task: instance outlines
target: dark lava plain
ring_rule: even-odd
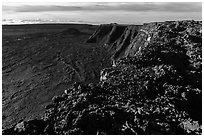
[[[85,42],[98,26],[82,24],[41,24],[39,25],[3,25],[2,28],[3,32],[2,45],[2,110],[3,128],[8,127],[22,119],[27,119],[41,117],[45,110],[45,106],[50,102],[53,96],[61,94],[75,82],[79,82],[94,83],[99,81],[100,74],[100,70],[110,65],[109,57],[105,50],[101,47],[94,44],[88,44]]]

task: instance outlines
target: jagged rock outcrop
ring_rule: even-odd
[[[125,31],[124,32],[120,37],[120,38],[115,41],[114,43],[110,44],[110,46],[109,51],[113,54],[112,57],[113,60],[117,60],[125,56],[126,55],[126,51],[131,43],[132,43],[135,37],[137,36],[139,28],[140,28],[140,26],[132,25],[131,26],[127,26]]]
[[[120,25],[115,23],[111,24],[104,24],[100,25],[90,38],[87,41],[87,43],[99,43],[104,45],[113,43],[114,42],[120,37],[126,28],[128,26],[124,25]]]
[[[27,134],[37,135],[44,134],[44,129],[46,125],[46,123],[42,120],[32,119],[34,120],[24,121],[20,120],[22,121],[20,121],[15,125],[11,128],[6,130],[1,131],[4,133],[2,134],[15,135],[19,134],[22,135],[29,135]]]
[[[158,23],[149,23],[147,24],[142,25],[144,26],[138,25],[126,25],[122,26],[117,24],[112,24],[106,25],[108,24],[102,25],[100,25],[96,31],[87,41],[89,43],[93,42],[103,44],[107,46],[110,53],[114,55],[112,55],[112,60],[115,61],[119,60],[121,58],[129,56],[134,56],[134,54],[138,51],[141,46],[146,46],[150,41],[153,34],[156,31]]]
[[[137,29],[132,26],[127,27],[123,34],[116,41],[121,44],[121,48],[116,46],[119,50],[123,47],[125,51],[115,50],[120,53],[115,58],[117,61],[114,67],[107,68],[101,71],[101,81],[97,84],[90,84],[86,85],[82,83],[75,83],[72,88],[68,89],[62,96],[54,97],[52,103],[47,106],[45,114],[41,120],[46,124],[43,129],[43,134],[121,134],[119,135],[127,134],[142,135],[161,134],[170,135],[191,134],[193,135],[202,133],[202,30],[202,22],[196,21],[177,21],[173,22],[151,23],[142,25],[136,36],[136,30],[133,34],[132,30]],[[8,134],[8,131],[12,133],[18,124],[10,129],[4,130],[3,134]],[[129,44],[123,46],[123,40],[127,40]],[[15,134],[22,134],[19,130],[15,130]],[[28,134],[33,134],[33,132],[25,132]],[[22,131],[29,131],[24,129],[24,125]]]
[[[132,39],[134,40],[131,40],[129,46],[128,44],[128,48],[125,51],[124,57],[131,56],[129,57],[135,56],[136,52],[140,50],[142,46],[143,47],[144,47],[148,46],[148,42],[149,44],[154,34],[156,34],[157,28],[158,27],[157,24],[159,23],[147,23],[149,24],[144,24],[139,30],[137,35]]]

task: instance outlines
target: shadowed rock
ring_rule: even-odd
[[[19,121],[19,123],[12,127],[8,129],[2,131],[3,136],[4,134],[6,135],[10,134],[8,135],[36,135],[43,134],[45,126],[46,125],[44,121],[42,120],[32,119],[34,120],[24,121]]]
[[[126,29],[120,37],[120,38],[116,40],[113,44],[110,45],[110,49],[109,50],[113,53],[112,58],[113,61],[117,60],[125,56],[126,51],[129,47],[130,45],[133,41],[136,36],[137,36],[139,28],[140,28],[140,26],[132,25],[130,27],[129,25]]]
[[[75,36],[80,35],[86,35],[86,33],[82,32],[75,28],[71,28],[66,30],[65,30],[59,33],[61,35],[77,35]]]
[[[92,35],[92,37],[91,35],[87,41],[87,43],[98,43],[106,36],[110,33],[113,27],[113,25],[111,24],[104,24],[100,25]]]
[[[87,41],[87,43],[100,43],[104,45],[105,44],[110,44],[112,43],[120,37],[124,31],[127,26],[125,25],[119,25],[115,23],[113,24],[104,24],[100,25],[90,38]]]

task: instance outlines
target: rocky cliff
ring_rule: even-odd
[[[57,96],[53,98],[53,102],[46,107],[46,111],[44,117],[40,120],[21,121],[9,129],[4,130],[2,134],[121,134],[148,134],[201,134],[202,130],[202,21],[188,21],[179,21],[152,23],[148,23],[141,26],[121,26],[116,24],[104,25],[99,26],[95,33],[91,36],[87,42],[97,42],[106,46],[112,54],[112,59],[115,63],[113,67],[107,68],[101,71],[101,81],[97,84],[90,84],[86,85],[82,83],[77,83],[71,88],[66,90],[62,96]]]
[[[141,26],[139,25],[128,25],[110,24],[103,24],[105,25],[100,25],[93,35],[87,40],[87,43],[97,43],[101,45],[104,45],[112,55],[112,57],[113,61],[117,60],[120,58],[124,56],[125,52],[133,41],[135,37],[136,37]]]
[[[97,43],[106,44],[110,44],[119,38],[120,36],[124,31],[127,26],[125,25],[119,25],[115,23],[111,24],[104,24],[100,25],[92,35],[87,41],[87,43]]]

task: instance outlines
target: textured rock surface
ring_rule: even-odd
[[[56,95],[61,95],[65,89],[69,88],[75,81],[81,82],[83,81],[88,83],[93,82],[98,82],[100,77],[100,70],[111,65],[110,56],[107,54],[106,49],[96,44],[84,43],[95,30],[98,26],[93,26],[78,24],[79,25],[66,24],[68,25],[62,24],[29,24],[27,25],[19,25],[15,26],[11,25],[6,26],[2,26],[2,93],[2,127],[7,128],[13,124],[18,122],[22,118],[27,120],[35,118],[40,118],[43,114],[45,110],[45,106],[52,101],[52,97]]]
[[[126,30],[117,41],[122,41],[126,39],[128,42],[125,52],[115,58],[119,58],[114,67],[107,68],[101,71],[101,81],[97,84],[90,84],[86,85],[81,83],[75,83],[73,87],[66,90],[65,94],[53,98],[53,102],[46,107],[47,109],[44,116],[40,121],[45,124],[42,134],[132,134],[178,134],[201,134],[202,130],[202,54],[202,26],[201,22],[195,21],[177,21],[175,22],[153,23],[143,25],[137,34],[128,32],[132,26],[127,27]],[[13,133],[16,134],[23,134],[15,129],[18,124],[11,128],[4,130],[3,134]],[[25,129],[26,126],[19,126],[24,129],[19,131],[31,131]],[[25,132],[28,134],[33,134],[33,132]],[[126,34],[129,38],[125,38]]]
[[[110,45],[110,50],[112,54],[113,52],[112,58],[113,60],[117,60],[125,56],[127,56],[127,51],[130,45],[133,41],[137,35],[139,30],[140,26],[136,26],[135,24],[135,26],[131,25],[132,26],[128,26],[124,32],[120,37],[120,38],[115,41],[115,42]]]

